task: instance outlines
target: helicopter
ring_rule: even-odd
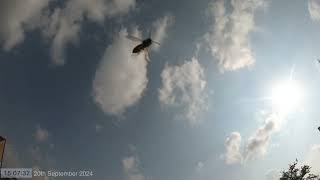
[[[134,54],[138,54],[142,51],[146,50],[154,43],[158,45],[160,45],[160,43],[152,40],[151,37],[151,35],[149,35],[149,38],[143,40],[143,39],[130,35],[125,36],[130,40],[135,41],[141,42],[141,43],[133,48],[132,53]]]

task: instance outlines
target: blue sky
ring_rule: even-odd
[[[237,180],[276,179],[279,172],[296,159],[312,166],[315,173],[320,172],[319,112],[318,96],[320,67],[316,60],[319,56],[320,0],[211,0],[189,1],[96,0],[92,1],[80,0],[61,1],[57,0],[7,0],[0,2],[0,133],[9,140],[4,160],[4,167],[24,167],[45,170],[69,171],[90,170],[95,174],[91,177],[82,179],[131,180],[197,180],[220,179]],[[132,50],[138,43],[125,38],[128,34],[147,39],[150,32],[153,40],[160,42],[160,46],[152,45],[147,54],[131,55]],[[73,179],[69,177],[60,177],[56,179]],[[50,177],[41,177],[40,179],[55,179]]]

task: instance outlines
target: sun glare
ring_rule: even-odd
[[[281,113],[288,113],[298,107],[301,102],[303,95],[302,89],[299,87],[297,83],[291,80],[290,81],[284,82],[273,87],[272,92],[271,100],[274,108]]]

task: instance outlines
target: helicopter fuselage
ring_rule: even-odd
[[[141,44],[138,45],[133,49],[132,53],[139,53],[150,46],[151,46],[152,42],[153,41],[149,38],[144,40],[143,40]]]

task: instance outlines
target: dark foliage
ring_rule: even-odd
[[[287,171],[283,171],[280,180],[320,180],[320,179],[319,175],[315,175],[310,173],[311,166],[305,165],[299,168],[297,165],[298,161],[296,160],[294,163],[289,165],[289,169]]]

